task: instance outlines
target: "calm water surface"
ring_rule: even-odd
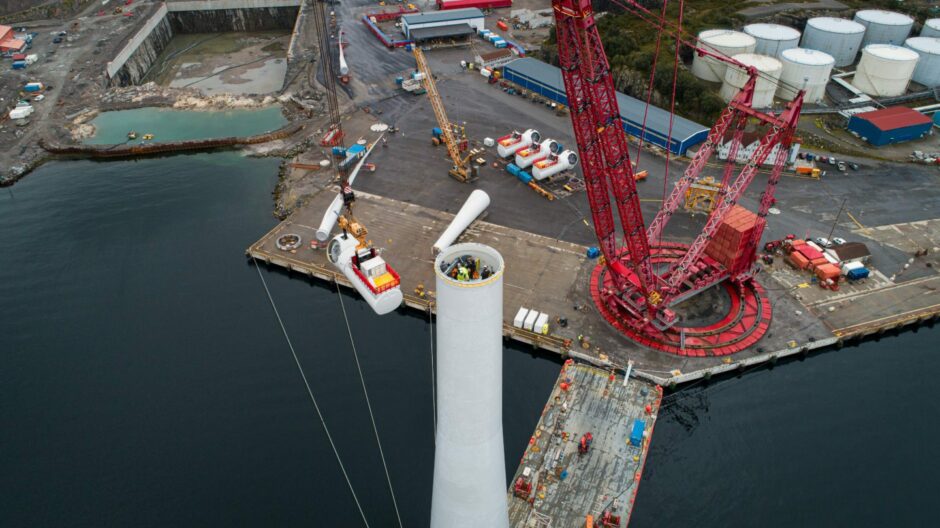
[[[153,142],[166,142],[196,139],[254,135],[278,129],[287,123],[279,105],[254,109],[192,111],[150,107],[126,110],[104,112],[95,117],[90,123],[96,127],[96,134],[84,141],[89,144],[115,144],[128,142],[128,132],[137,131],[137,139],[129,143],[141,143],[144,134],[154,134]]]
[[[0,195],[0,412],[0,526],[359,526],[356,510],[310,404],[253,266],[243,256],[246,247],[276,224],[270,213],[278,159],[247,159],[231,152],[108,163],[68,162],[49,164]],[[938,467],[932,448],[940,416],[930,378],[938,370],[936,330],[873,342],[673,395],[658,424],[632,526],[873,526],[932,520],[929,506]],[[433,455],[427,321],[411,315],[374,316],[362,302],[345,297],[406,527],[428,523]],[[276,271],[262,270],[317,395],[372,526],[392,526],[395,522],[335,292]],[[508,472],[514,469],[559,369],[559,363],[516,348],[505,353],[504,411]]]

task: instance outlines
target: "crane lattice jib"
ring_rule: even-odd
[[[658,303],[659,295],[655,290],[657,283],[650,260],[650,250],[637,191],[608,62],[595,24],[590,0],[553,0],[560,63],[576,139],[583,163],[582,167],[598,240],[615,284],[621,288],[627,278],[618,252],[608,189],[612,190],[622,225],[630,263],[635,278],[631,281],[642,295],[649,300],[651,308]]]
[[[722,112],[718,119],[711,129],[705,141],[695,154],[691,162],[673,188],[670,194],[648,228],[648,239],[653,240],[661,240],[662,233],[672,216],[683,202],[688,188],[699,176],[711,157],[715,149],[723,140],[735,119],[735,104],[730,104]],[[732,103],[749,106],[756,83],[756,77],[752,75],[738,94],[732,99]]]
[[[702,232],[698,235],[682,258],[672,266],[668,279],[668,287],[664,302],[668,304],[669,300],[678,295],[681,285],[690,277],[692,264],[699,259],[727,213],[738,201],[753,179],[758,170],[772,152],[775,146],[780,145],[769,185],[762,196],[761,209],[762,217],[766,215],[773,197],[775,186],[785,158],[784,144],[790,141],[800,112],[802,101],[802,92],[794,99],[779,118],[759,113],[748,107],[736,105],[733,100],[731,106],[736,113],[741,113],[764,120],[770,124],[771,128],[761,139],[755,152],[736,179],[728,188],[722,200],[710,216]]]
[[[454,164],[458,169],[463,167],[464,162],[461,158],[456,139],[453,132],[453,128],[448,118],[441,98],[438,91],[429,66],[423,53],[417,45],[412,45],[413,54],[414,54],[419,72],[423,75],[423,83],[433,110],[443,135],[443,141]]]

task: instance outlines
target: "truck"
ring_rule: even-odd
[[[811,176],[812,178],[819,179],[821,175],[821,169],[810,166],[797,166],[794,171],[798,174]]]

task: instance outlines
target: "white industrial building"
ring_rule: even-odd
[[[414,14],[402,16],[402,30],[406,37],[417,42],[434,38],[456,37],[474,34],[484,28],[484,14],[479,8],[467,8]]]

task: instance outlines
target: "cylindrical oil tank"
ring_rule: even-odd
[[[909,16],[895,12],[873,9],[857,11],[853,20],[867,27],[862,44],[863,47],[872,44],[887,44],[902,45],[911,32],[914,20]]]
[[[905,40],[905,47],[913,50],[918,53],[920,57],[912,76],[912,80],[929,88],[940,86],[940,38],[926,37],[913,37]]]
[[[902,95],[906,90],[919,59],[919,54],[908,48],[887,44],[871,44],[864,48],[852,82],[854,86],[868,95],[878,97],[886,97]]]
[[[923,26],[921,31],[920,36],[925,37],[936,37],[940,38],[940,18],[935,18],[926,20]]]
[[[719,29],[702,31],[698,36],[700,46],[711,51],[730,57],[742,53],[752,53],[756,46],[756,40],[748,34],[736,31]],[[712,57],[696,54],[693,59],[691,71],[695,76],[703,80],[714,82],[719,82],[723,81],[728,64]]]
[[[818,103],[825,96],[825,89],[835,62],[834,58],[825,52],[802,48],[793,48],[783,51],[779,59],[782,64],[782,70],[779,80],[777,92],[777,97],[787,100],[794,100],[799,90],[805,90],[804,103]]]
[[[772,57],[751,53],[737,54],[733,58],[744,65],[755,67],[760,73],[757,79],[752,104],[753,108],[767,108],[772,106],[774,97],[777,87],[777,79],[781,76],[782,66],[780,61]],[[725,101],[730,101],[744,86],[750,77],[744,68],[729,65],[725,75],[725,80],[719,93]]]
[[[470,527],[509,528],[503,431],[503,290],[504,262],[500,254],[493,248],[479,244],[465,243],[451,246],[440,253],[434,263],[437,313],[437,419],[430,528]],[[472,267],[469,278],[455,277],[448,271],[455,267]]]
[[[862,46],[862,42],[866,29],[864,25],[847,19],[831,17],[818,17],[809,19],[803,33],[801,47],[825,52],[834,58],[836,68],[851,65]]]
[[[801,33],[797,30],[788,26],[778,24],[762,23],[757,23],[744,26],[743,31],[754,38],[756,42],[754,53],[770,56],[776,58],[785,50],[797,47],[799,44]]]

